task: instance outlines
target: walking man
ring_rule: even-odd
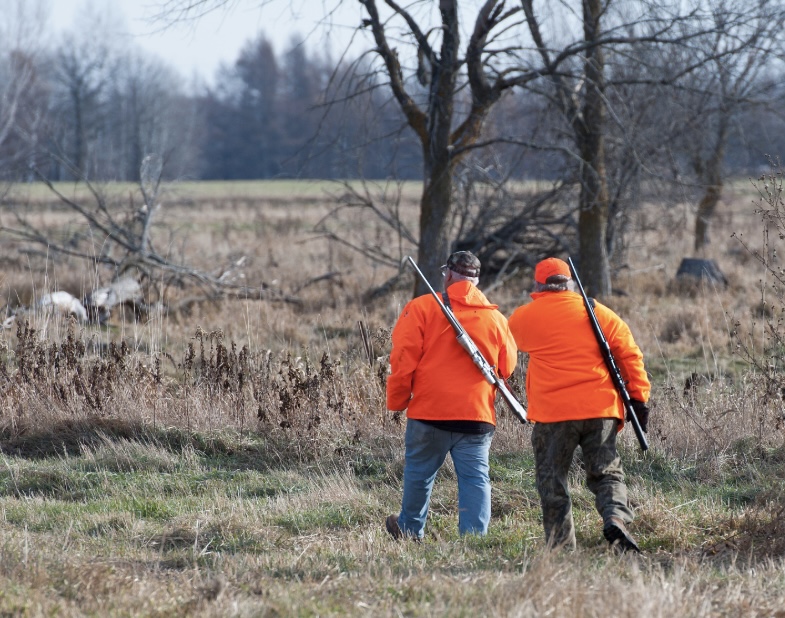
[[[626,527],[634,518],[628,502],[621,461],[616,448],[616,437],[624,423],[623,404],[605,364],[581,295],[573,291],[574,283],[567,263],[557,258],[549,258],[537,263],[531,302],[516,309],[508,323],[519,349],[529,355],[526,383],[529,419],[535,422],[532,437],[535,460],[537,488],[541,501],[546,542],[551,546],[575,550],[576,540],[567,478],[575,450],[580,445],[585,466],[587,486],[594,495],[596,508],[602,517],[604,536],[615,549],[640,551]],[[642,354],[625,322],[606,306],[594,301],[594,311],[624,380],[642,429],[647,431],[650,385],[644,366]]]
[[[387,381],[387,409],[395,411],[406,410],[405,459],[401,513],[386,518],[386,529],[396,539],[407,537],[420,541],[423,537],[434,480],[448,453],[452,456],[458,482],[458,526],[460,534],[486,534],[490,518],[491,491],[489,473],[489,451],[496,423],[494,403],[496,387],[489,384],[456,339],[454,330],[431,293],[411,300],[404,308],[392,332],[391,373]],[[442,298],[486,359],[503,379],[511,376],[517,361],[517,351],[505,318],[477,287],[481,264],[478,258],[468,251],[459,251],[451,255],[442,269],[444,291]]]

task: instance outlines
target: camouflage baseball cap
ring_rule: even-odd
[[[481,264],[478,258],[469,251],[459,251],[451,254],[446,263],[442,268],[446,268],[466,277],[479,277]]]

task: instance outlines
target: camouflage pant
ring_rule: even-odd
[[[628,505],[627,494],[622,466],[616,448],[617,420],[609,417],[585,420],[535,424],[532,435],[532,442],[535,456],[537,489],[541,500],[546,541],[551,545],[574,549],[576,545],[575,533],[567,477],[576,447],[581,446],[587,478],[587,486],[594,495],[596,508],[605,522],[612,517],[620,518],[624,523],[632,522],[633,514]]]

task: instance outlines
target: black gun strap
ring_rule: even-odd
[[[451,311],[452,311],[452,307],[451,306],[449,297],[446,291],[445,291],[441,293],[444,305]]]

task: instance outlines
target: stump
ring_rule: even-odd
[[[691,277],[697,280],[702,280],[727,286],[728,281],[714,260],[695,258],[683,258],[676,273],[676,278],[681,279],[687,277]]]

